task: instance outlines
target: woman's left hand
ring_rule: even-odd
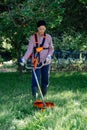
[[[46,63],[50,64],[51,62],[51,56],[49,54],[46,59]]]

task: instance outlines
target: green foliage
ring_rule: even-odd
[[[84,48],[86,50],[83,46],[82,44],[84,44],[85,47],[87,43],[86,42],[87,22],[87,18],[85,17],[87,13],[86,2],[86,0],[78,0],[80,1],[74,0],[75,1],[69,0],[58,0],[60,1],[54,0],[56,1],[48,0],[31,0],[33,1],[25,0],[17,0],[19,1],[11,0],[13,1],[7,0],[5,0],[0,2],[0,37],[1,35],[0,42],[0,46],[2,46],[3,38],[7,40],[8,38],[12,47],[11,49],[12,55],[12,56],[17,58],[24,53],[23,50],[23,46],[28,44],[29,38],[33,33],[37,31],[36,24],[37,21],[41,19],[44,19],[47,23],[47,33],[49,33],[54,37],[53,39],[55,48],[58,49],[66,48],[69,49],[78,49],[80,50]],[[76,33],[74,37],[74,34],[71,34],[71,30],[74,30]],[[61,43],[58,48],[58,45],[56,45],[56,42]],[[62,43],[60,38],[62,35],[63,41],[62,39]],[[66,30],[70,30],[70,35],[69,32],[69,31]],[[68,43],[71,42],[70,44]],[[83,39],[82,37],[83,35]]]
[[[65,0],[60,0],[59,2],[55,1],[53,2],[52,0],[51,2],[46,0],[46,2],[43,1],[45,0],[37,1],[35,0],[31,1],[25,0],[27,1],[13,1],[9,3],[9,1],[6,1],[5,4],[7,4],[8,8],[8,10],[3,12],[1,12],[0,17],[1,18],[0,25],[0,32],[1,36],[2,36],[7,39],[8,38],[10,39],[12,47],[12,53],[13,57],[19,57],[21,54],[21,48],[23,45],[24,44],[28,44],[29,36],[35,32],[36,30],[37,32],[36,23],[39,19],[45,19],[48,23],[49,32],[51,29],[51,31],[55,28],[59,26],[62,20],[63,10],[61,7],[61,6],[64,1]],[[58,11],[58,13],[55,12]]]
[[[56,50],[64,50],[68,51],[66,50],[75,51],[87,51],[87,38],[85,33],[75,32],[75,31],[71,29],[72,30],[67,30],[67,31],[62,33],[61,37],[56,38],[58,37],[53,37],[54,46]]]
[[[63,35],[61,45],[61,49],[68,50],[74,50],[79,51],[80,50],[81,51],[86,50],[87,52],[87,48],[86,35],[84,34],[72,32],[70,32],[66,33],[66,31]]]
[[[86,25],[87,21],[87,18],[85,17],[87,13],[87,9],[84,4],[83,4],[77,0],[66,0],[63,6],[65,7],[65,10],[63,19],[61,28],[65,30],[68,28],[70,29],[74,28],[76,32],[86,32],[87,34],[87,23]]]
[[[87,0],[79,0],[81,3],[86,4],[87,4]]]

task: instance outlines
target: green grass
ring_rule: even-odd
[[[47,109],[42,112],[42,111],[37,109],[33,107],[33,102],[31,92],[31,74],[24,73],[23,75],[19,75],[18,73],[0,73],[0,130],[87,130],[87,73],[75,72],[61,72],[57,73],[51,73],[50,82],[50,83],[47,96],[45,98],[46,101],[50,101],[54,103],[56,108],[52,109]]]

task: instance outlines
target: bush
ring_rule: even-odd
[[[60,38],[60,36],[56,37],[53,37],[53,39],[55,50],[63,50],[68,51],[66,50],[73,51],[87,51],[87,38],[85,33],[76,32],[73,30],[68,30],[62,34]]]

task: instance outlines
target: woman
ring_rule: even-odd
[[[41,88],[43,96],[45,96],[47,92],[48,80],[48,76],[49,78],[48,74],[49,70],[49,66],[51,62],[51,57],[53,53],[54,49],[51,36],[50,35],[45,33],[46,29],[46,22],[43,20],[41,20],[37,22],[37,33],[31,36],[29,43],[28,48],[25,54],[21,60],[21,63],[19,64],[23,65],[24,65],[24,64],[32,54],[32,64],[34,65],[36,74],[39,82],[40,82],[40,74],[41,76]],[[38,90],[36,81],[32,70],[32,94],[34,97],[36,99],[38,95]],[[45,63],[48,65],[41,67],[43,68],[39,68],[38,70],[37,66],[40,66],[42,64]],[[37,51],[37,47],[38,49],[40,51]]]

